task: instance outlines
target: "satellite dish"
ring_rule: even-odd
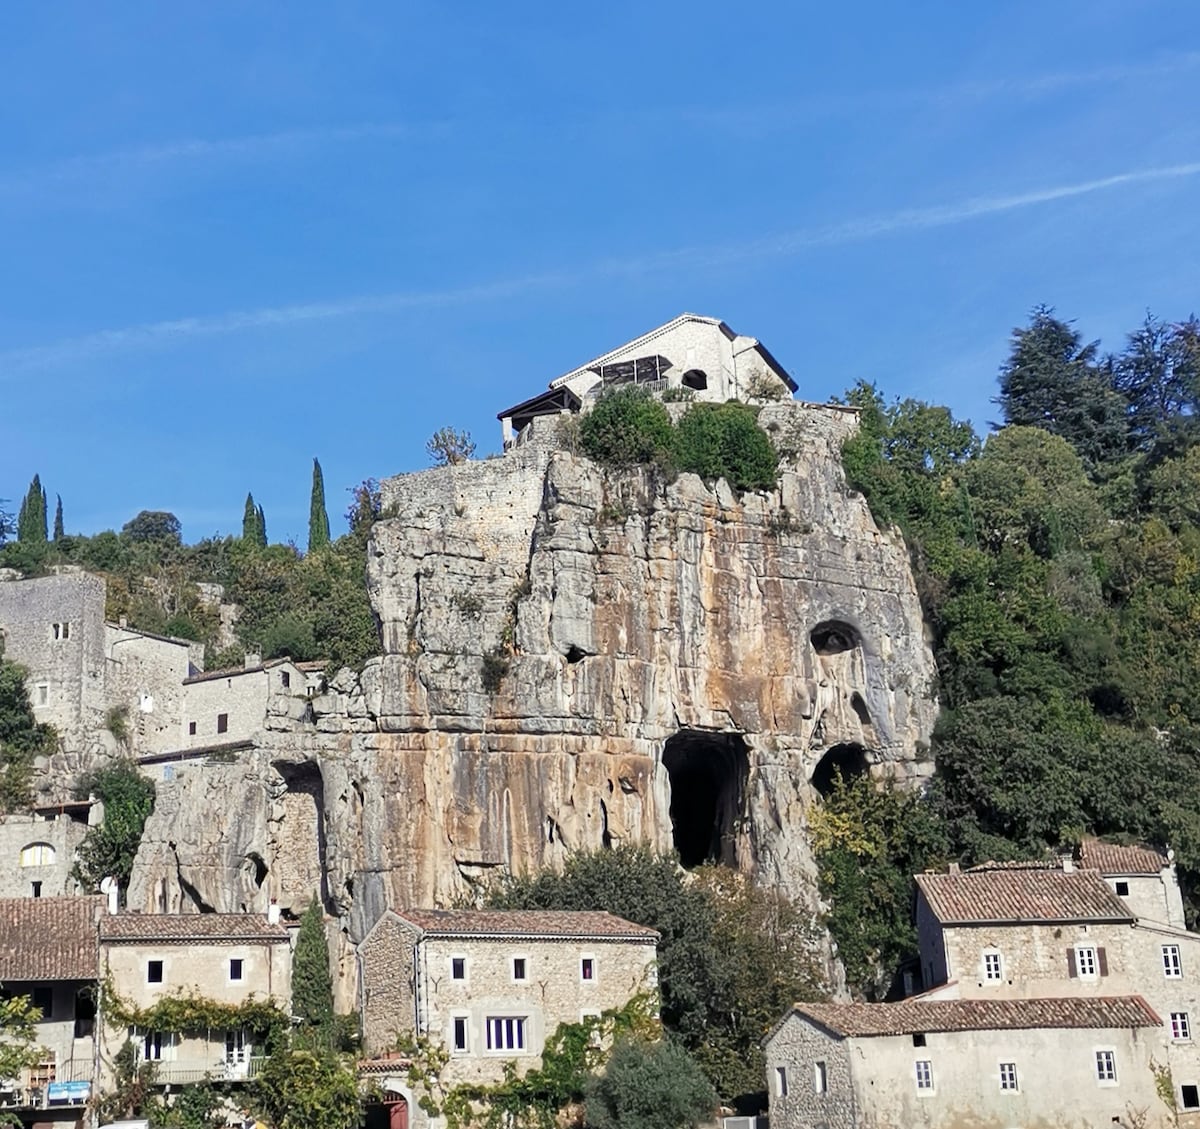
[[[107,894],[112,890],[116,888],[116,880],[111,876],[106,876],[101,881],[99,885],[100,893]]]

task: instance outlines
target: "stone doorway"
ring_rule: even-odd
[[[689,869],[708,862],[737,866],[736,832],[738,820],[744,815],[745,793],[749,770],[747,745],[741,734],[685,729],[666,740],[662,760],[670,782],[670,813],[674,843],[682,865]]]

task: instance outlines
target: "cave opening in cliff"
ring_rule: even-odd
[[[670,813],[674,842],[681,864],[688,869],[710,862],[737,865],[735,834],[737,821],[743,816],[749,765],[746,742],[741,735],[685,729],[668,739],[664,745],[663,762],[670,782]]]
[[[858,631],[851,625],[842,621],[828,620],[817,625],[810,633],[810,640],[817,655],[830,656],[846,652],[860,646],[860,637]]]
[[[273,763],[285,783],[285,790],[279,801],[283,817],[278,826],[277,856],[273,865],[280,905],[294,913],[302,911],[312,893],[316,893],[328,912],[334,912],[327,881],[328,871],[324,786],[320,767],[314,762],[277,762]]]
[[[813,771],[811,779],[812,787],[826,800],[833,792],[836,781],[840,778],[847,782],[868,775],[870,770],[870,765],[865,748],[861,744],[851,743],[833,745],[819,760]]]

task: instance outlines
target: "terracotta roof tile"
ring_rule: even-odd
[[[0,899],[0,981],[93,980],[98,976],[97,921],[104,911],[105,898],[90,897],[27,898]]]
[[[1080,849],[1081,867],[1111,876],[1158,876],[1169,864],[1168,856],[1153,848],[1142,846],[1122,846],[1093,839],[1083,841]]]
[[[1141,996],[1056,998],[1009,1000],[981,999],[910,1001],[888,1004],[841,1003],[794,1004],[793,1013],[811,1020],[841,1036],[884,1036],[928,1032],[1062,1028],[1104,1029],[1159,1026],[1162,1021]]]
[[[970,873],[922,874],[916,876],[916,882],[934,914],[943,925],[994,922],[1132,921],[1134,916],[1095,871],[1028,870],[1022,869]]]
[[[289,935],[282,924],[270,924],[262,914],[219,914],[215,913],[179,914],[127,914],[105,915],[100,924],[101,942],[116,943],[131,941],[184,942],[222,941],[286,941]]]
[[[433,936],[491,935],[532,937],[536,936],[577,938],[658,939],[656,931],[605,912],[593,911],[513,911],[410,909],[396,912],[398,916]]]

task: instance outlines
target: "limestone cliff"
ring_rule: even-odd
[[[664,484],[652,470],[612,472],[554,446],[552,429],[505,456],[396,478],[382,484],[388,518],[375,526],[366,569],[385,651],[357,677],[343,671],[302,719],[280,710],[257,748],[229,764],[191,762],[172,769],[138,857],[130,901],[148,910],[196,903],[224,910],[262,906],[270,895],[297,905],[316,884],[356,938],[387,904],[448,902],[496,869],[552,866],[573,850],[632,840],[677,847],[686,864],[718,859],[811,900],[813,867],[805,816],[837,768],[907,778],[927,771],[922,755],[935,718],[934,669],[904,545],[875,526],[864,500],[846,488],[838,454],[857,417],[849,411],[788,403],[764,408],[759,418],[785,456],[778,490],[737,496],[722,482],[712,489],[690,474]]]

